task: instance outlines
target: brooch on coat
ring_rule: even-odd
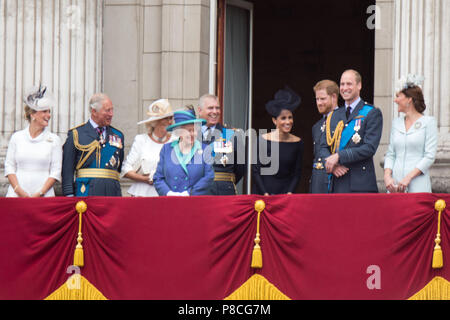
[[[414,126],[416,128],[414,129],[418,129],[421,128],[421,124],[422,126],[421,122],[416,122]]]

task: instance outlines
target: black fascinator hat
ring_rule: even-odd
[[[299,106],[301,102],[301,98],[291,89],[286,85],[285,88],[277,91],[275,95],[273,100],[267,102],[265,106],[267,111],[272,117],[277,118],[280,114],[282,110],[286,109],[292,112]]]

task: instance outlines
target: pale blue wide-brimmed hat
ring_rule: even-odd
[[[176,128],[184,125],[196,123],[205,124],[207,120],[203,119],[197,119],[193,110],[181,110],[179,111],[175,111],[173,115],[174,119],[174,124],[171,125],[166,128],[166,131],[171,131]]]

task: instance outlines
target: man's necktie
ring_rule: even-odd
[[[207,127],[207,128],[204,134],[205,140],[205,141],[210,142],[212,137],[212,131],[210,127]]]
[[[349,105],[346,110],[346,118],[348,119],[351,113],[351,108]]]

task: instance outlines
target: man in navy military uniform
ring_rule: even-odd
[[[312,128],[312,132],[314,153],[313,168],[310,183],[310,193],[328,193],[328,175],[325,168],[325,162],[320,153],[320,143],[322,135],[325,134],[326,118],[330,112],[338,108],[339,87],[334,81],[328,80],[322,80],[315,85],[313,89],[315,93],[317,109],[322,116],[320,120],[316,122]]]
[[[124,134],[110,125],[113,117],[113,105],[107,94],[99,93],[93,95],[89,102],[90,106],[91,116],[87,122],[70,130],[63,148],[62,183],[63,194],[66,196],[121,196],[121,190],[119,180],[119,174],[121,170],[124,154]]]
[[[235,130],[229,129],[220,124],[220,116],[221,110],[218,98],[210,94],[205,94],[199,99],[198,112],[199,118],[206,119],[206,124],[202,126],[202,138],[203,142],[209,145],[208,151],[211,151],[214,161],[212,164],[215,174],[214,181],[210,193],[213,195],[237,195],[236,185],[240,180],[244,174],[245,168],[245,150],[242,136],[238,135]]]
[[[347,70],[341,75],[340,86],[340,93],[345,102],[345,108],[340,108],[327,116],[326,131],[321,140],[321,155],[326,158],[326,168],[330,178],[330,192],[337,193],[359,193],[378,192],[373,157],[376,152],[381,138],[383,121],[381,111],[373,106],[363,101],[360,97],[362,85],[361,75],[356,70]]]

